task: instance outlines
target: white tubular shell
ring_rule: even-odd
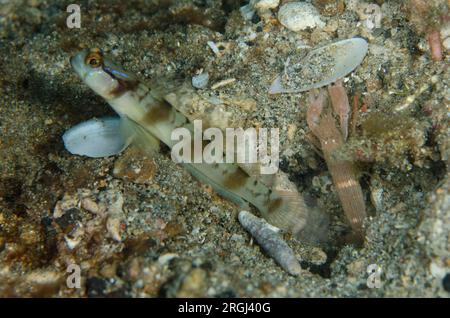
[[[252,236],[265,251],[270,256],[286,271],[290,274],[294,276],[300,275],[302,271],[300,264],[293,251],[278,233],[279,229],[271,225],[264,220],[255,216],[249,212],[245,211],[240,211],[238,218],[241,224]]]

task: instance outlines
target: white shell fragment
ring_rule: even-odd
[[[320,19],[320,15],[316,8],[312,4],[303,2],[290,2],[281,6],[278,12],[278,19],[280,23],[288,29],[295,32],[307,29],[308,28],[320,27],[324,27],[325,23]]]
[[[351,72],[360,65],[368,51],[368,44],[363,38],[352,38],[332,43],[311,51],[304,57],[298,57],[294,55],[286,62],[284,72],[277,77],[272,83],[269,89],[269,94],[286,93],[294,93],[306,91],[328,85],[345,76]]]
[[[261,15],[265,16],[265,13],[268,12],[270,13],[270,9],[274,9],[278,7],[280,0],[250,0],[249,4],[245,5],[240,8],[240,13],[244,20],[249,21],[251,20],[256,13],[256,11]]]
[[[220,50],[219,49],[215,43],[215,42],[212,41],[208,41],[207,44],[208,45],[215,55],[219,55],[220,54]]]
[[[123,205],[124,201],[122,193],[118,191],[109,190],[101,194],[100,198],[102,201],[107,203],[107,217],[106,226],[109,236],[118,242],[122,242],[121,230],[121,226],[124,219]]]
[[[243,19],[247,21],[250,21],[254,15],[255,14],[255,10],[253,8],[250,4],[246,4],[248,5],[245,5],[240,8],[240,12]]]
[[[251,0],[250,3],[255,9],[273,9],[277,7],[278,7],[280,0]]]
[[[205,88],[208,84],[209,80],[209,74],[206,72],[199,74],[192,77],[192,86],[196,88],[201,89]]]
[[[300,274],[302,270],[299,262],[295,256],[294,252],[282,238],[278,232],[278,229],[268,223],[263,219],[257,217],[246,211],[240,211],[238,218],[241,224],[252,236],[265,251],[270,256],[286,271],[290,274],[296,276]]]
[[[127,143],[121,132],[120,125],[120,117],[106,117],[99,119],[95,118],[79,124],[66,131],[62,137],[64,142],[65,147],[71,154],[82,155],[94,158],[105,157],[115,155],[121,152],[127,145]]]

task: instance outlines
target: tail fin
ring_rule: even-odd
[[[257,205],[263,216],[268,222],[282,229],[295,234],[301,231],[304,227],[306,223],[308,212],[302,196],[297,190],[296,186],[288,179],[287,175],[281,172],[278,172],[273,179],[273,185],[268,192],[267,196],[259,200]]]
[[[282,229],[290,232],[295,235],[303,229],[306,224],[308,216],[308,212],[304,203],[303,199],[300,194],[296,191],[275,190],[271,193],[269,201],[265,209],[260,209],[265,219],[270,223]]]
[[[266,208],[260,208],[264,218],[270,223],[293,234],[296,238],[302,242],[313,244],[319,244],[325,242],[328,238],[328,233],[329,221],[327,215],[316,208],[312,208],[306,205],[302,195],[298,192],[296,187],[288,178],[286,174],[279,172],[276,175],[272,192],[269,197],[268,204],[263,205]]]

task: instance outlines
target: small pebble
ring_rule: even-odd
[[[121,221],[119,218],[113,217],[109,217],[107,220],[106,224],[107,230],[112,239],[113,239],[118,242],[120,242],[122,241],[121,232]]]
[[[447,38],[443,41],[443,45],[446,50],[450,50],[450,37],[448,38]]]
[[[122,241],[121,231],[122,233],[122,224],[124,217],[123,206],[124,200],[121,192],[110,190],[106,190],[102,195],[102,199],[106,202],[108,207],[107,210],[108,218],[106,224],[107,231],[111,238],[118,242]]]
[[[67,246],[70,250],[72,250],[77,247],[82,240],[84,236],[85,232],[83,226],[82,228],[82,224],[78,222],[77,226],[69,235],[65,235],[64,238],[65,241]]]
[[[182,298],[193,298],[204,297],[207,289],[207,283],[206,285],[207,276],[207,272],[200,268],[193,268],[184,279],[178,291],[176,296]]]
[[[244,20],[248,21],[252,20],[253,16],[255,15],[255,11],[250,4],[248,4],[241,7],[240,6],[240,11],[241,15]]]
[[[245,5],[240,8],[240,12],[243,19],[247,21],[251,21],[254,23],[258,23],[260,20],[259,14],[263,18],[271,16],[271,9],[274,9],[278,7],[280,0],[251,0],[249,4]],[[255,13],[258,12],[258,14]]]
[[[262,219],[257,217],[246,211],[241,211],[239,214],[239,220],[241,224],[252,236],[265,251],[286,271],[290,274],[296,276],[300,274],[302,270],[299,262],[295,256],[293,251],[281,237],[278,233],[278,229],[274,227]]]
[[[81,202],[81,207],[90,212],[94,214],[96,214],[99,212],[99,208],[97,203],[95,201],[88,197],[84,198],[83,198]]]
[[[149,157],[144,154],[136,147],[129,147],[125,152],[120,158],[118,158],[114,164],[113,175],[125,181],[129,181],[138,184],[146,184],[151,183],[155,175],[156,171],[156,166],[153,160]]]
[[[441,29],[440,31],[440,35],[443,47],[447,50],[450,50],[450,23],[446,23]]]
[[[327,16],[333,16],[339,14],[341,14],[344,10],[345,9],[344,0],[313,0],[313,4],[314,4],[316,8],[318,8],[321,14]]]
[[[359,9],[357,11],[359,17],[362,22],[363,26],[369,30],[372,30],[376,28],[380,28],[381,26],[382,16],[381,7],[376,4],[370,3],[372,4],[366,4],[360,5]]]
[[[280,0],[251,0],[250,3],[255,9],[273,9],[277,7],[278,7]]]
[[[193,76],[192,79],[192,84],[195,88],[202,89],[206,87],[209,81],[209,74],[206,72]]]
[[[320,15],[316,8],[312,5],[308,3],[300,2],[291,2],[281,6],[278,12],[278,18],[281,24],[290,30],[295,32],[307,29],[307,28],[324,27],[325,23],[320,19]]]
[[[158,259],[158,263],[162,266],[163,266],[171,261],[171,260],[179,257],[179,255],[175,253],[168,253],[161,255]]]

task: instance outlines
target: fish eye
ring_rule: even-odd
[[[85,61],[86,64],[93,68],[97,68],[101,66],[103,63],[103,58],[100,52],[94,51],[95,52],[91,52],[86,56]]]

